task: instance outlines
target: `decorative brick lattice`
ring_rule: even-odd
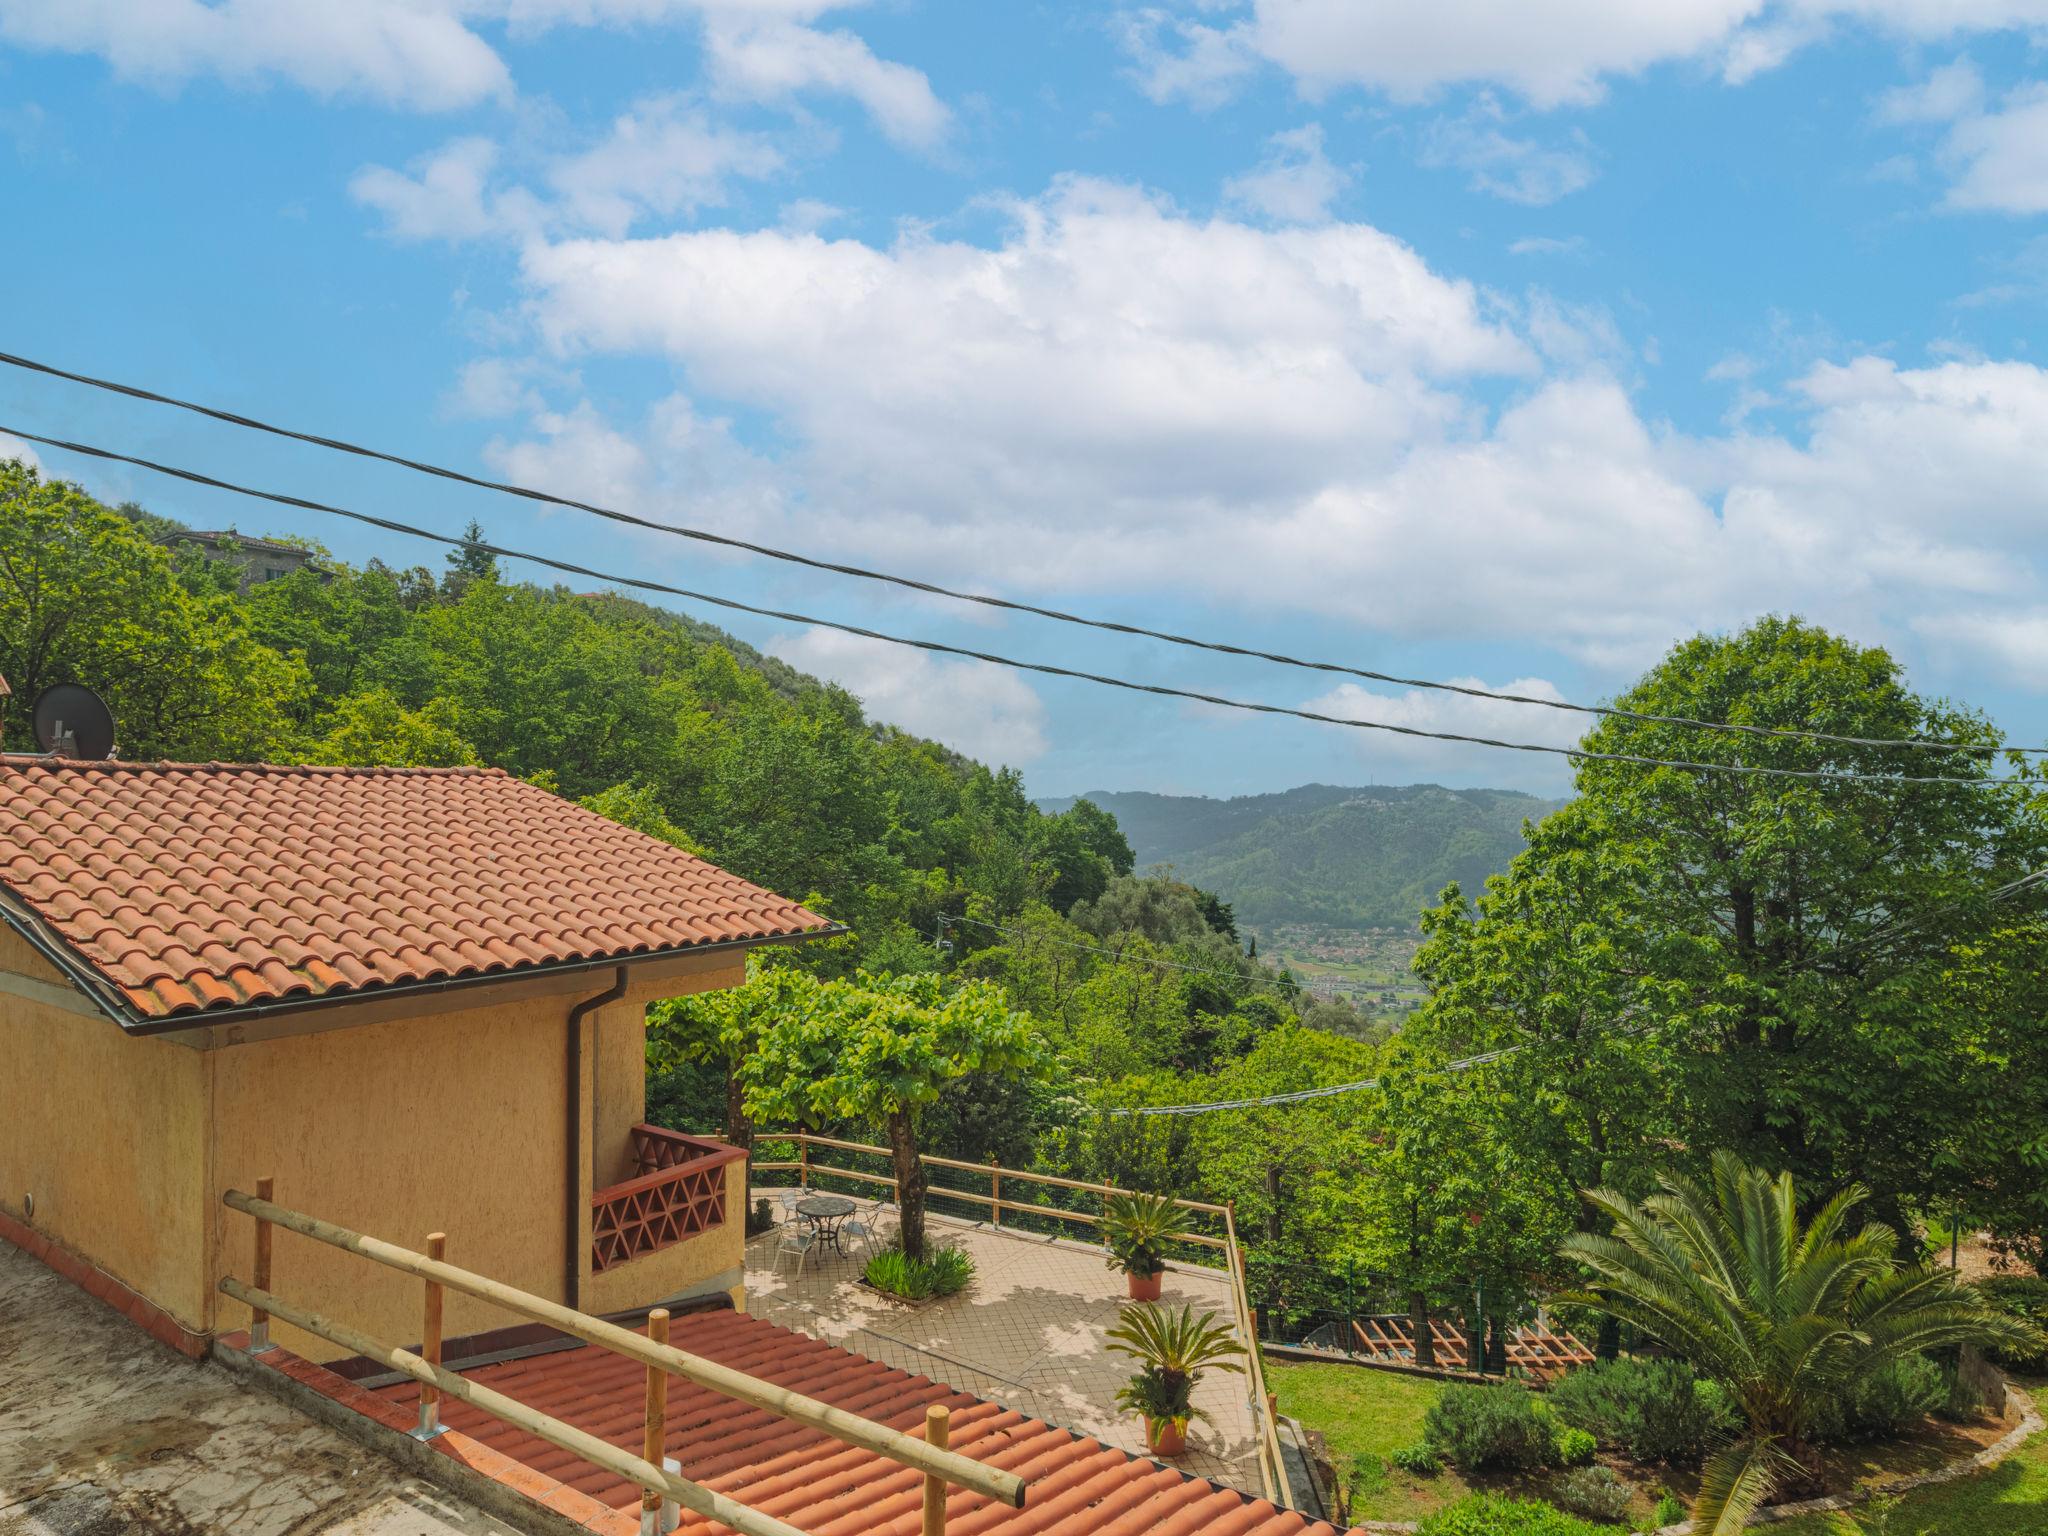
[[[655,1126],[640,1123],[631,1132],[637,1174],[632,1179],[595,1192],[592,1197],[592,1269],[594,1274],[714,1228],[725,1220],[726,1167],[746,1154],[719,1141],[687,1136]]]

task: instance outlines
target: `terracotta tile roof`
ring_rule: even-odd
[[[75,762],[0,754],[0,884],[116,989],[135,1013],[149,1020],[272,1000],[351,993],[399,983],[510,972],[548,963],[599,960],[821,931],[827,920],[697,858],[494,769],[350,769],[256,765]]]
[[[1184,1473],[767,1322],[722,1308],[678,1316],[671,1325],[672,1344],[907,1432],[921,1431],[927,1404],[944,1402],[951,1410],[951,1448],[1025,1477],[1031,1486],[1021,1511],[957,1489],[949,1501],[948,1536],[1336,1536],[1335,1527]],[[912,1536],[919,1529],[922,1477],[892,1461],[673,1377],[668,1394],[666,1449],[686,1476],[816,1536]],[[638,1454],[643,1424],[644,1367],[610,1351],[584,1346],[465,1370],[464,1375]],[[613,1508],[637,1507],[639,1488],[460,1402],[443,1401],[444,1422],[492,1449]],[[681,1536],[707,1536],[726,1527],[685,1511]],[[378,1390],[378,1396],[403,1405],[417,1402],[417,1385],[405,1382]]]

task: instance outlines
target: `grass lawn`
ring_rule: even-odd
[[[1269,1380],[1283,1411],[1323,1438],[1340,1478],[1351,1491],[1351,1520],[1417,1520],[1475,1487],[1449,1467],[1433,1478],[1416,1477],[1388,1464],[1392,1451],[1420,1443],[1424,1417],[1443,1385],[1426,1379],[1348,1365],[1275,1363],[1267,1364]],[[1916,1492],[1905,1499],[1893,1527],[1908,1536],[1930,1528],[1934,1536],[2048,1536],[2048,1431],[2042,1431],[2004,1463],[1988,1472]],[[1831,1458],[1838,1488],[1847,1482],[1884,1479],[1957,1459],[1996,1435],[1997,1429],[1984,1430],[1975,1444],[1953,1429],[1929,1421],[1926,1430],[1904,1442],[1840,1452]],[[1668,1483],[1689,1500],[1696,1477],[1673,1469],[1641,1470],[1616,1466],[1637,1488],[1637,1518],[1647,1515],[1656,1483]],[[1789,1536],[1844,1536],[1855,1529],[1844,1516],[1825,1516],[1757,1528]],[[1521,1479],[1483,1475],[1475,1486],[1526,1496],[1543,1497],[1541,1474]],[[2022,1380],[2038,1403],[2048,1402],[2048,1380]]]
[[[1387,1465],[1385,1458],[1393,1451],[1420,1443],[1424,1416],[1442,1389],[1441,1383],[1397,1373],[1337,1364],[1288,1364],[1275,1361],[1267,1365],[1268,1384],[1278,1395],[1281,1411],[1323,1436],[1338,1474],[1352,1490],[1352,1520],[1414,1520],[1464,1495],[1468,1485],[1449,1467],[1434,1478],[1419,1478]]]

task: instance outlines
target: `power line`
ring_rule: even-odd
[[[2012,785],[2012,778],[1892,774],[1692,761],[1512,741],[1332,715],[1313,710],[1240,699],[999,655],[927,639],[899,636],[838,621],[764,607],[643,578],[621,576],[569,562],[485,542],[436,533],[400,521],[284,493],[261,490],[137,456],[0,424],[0,432],[34,443],[111,462],[124,463],[192,483],[280,505],[334,516],[452,547],[467,548],[580,576],[788,623],[817,627],[939,654],[951,655],[1017,670],[1087,682],[1124,691],[1185,700],[1252,713],[1301,719],[1315,723],[1585,761],[1612,762],[1701,773],[1815,781],[1989,787]]]
[[[920,579],[839,562],[679,524],[673,524],[512,483],[498,481],[340,439],[280,426],[252,417],[129,384],[79,373],[18,355],[0,352],[0,363],[155,404],[173,407],[230,425],[392,465],[464,485],[590,514],[631,526],[734,549],[817,570],[895,586],[953,600],[1217,653],[1255,659],[1290,667],[1407,687],[1588,715],[1746,735],[1810,741],[1863,748],[1908,748],[1927,751],[2048,753],[2048,748],[1936,741],[1920,738],[1871,738],[1800,728],[1771,727],[1582,704],[1437,680],[1420,679],[1181,634],[943,586]]]

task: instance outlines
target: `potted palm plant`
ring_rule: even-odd
[[[1172,1309],[1130,1304],[1120,1308],[1118,1325],[1108,1331],[1109,1347],[1138,1361],[1140,1368],[1116,1397],[1119,1406],[1144,1418],[1148,1451],[1155,1456],[1170,1457],[1185,1451],[1187,1426],[1192,1418],[1206,1416],[1192,1404],[1193,1390],[1207,1370],[1241,1371],[1237,1360],[1246,1350],[1224,1328],[1216,1326],[1214,1312],[1196,1316],[1191,1305]]]
[[[1186,1235],[1187,1225],[1184,1211],[1169,1198],[1143,1193],[1132,1193],[1107,1196],[1102,1229],[1110,1252],[1109,1266],[1126,1274],[1129,1298],[1140,1301],[1156,1301],[1161,1294],[1168,1244]]]

